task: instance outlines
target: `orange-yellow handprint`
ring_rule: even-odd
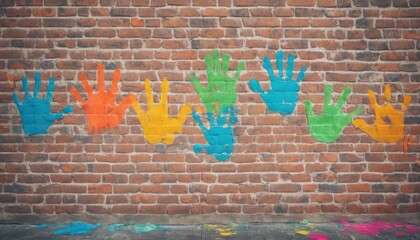
[[[120,105],[116,105],[115,101],[116,97],[115,94],[117,91],[117,86],[120,80],[121,73],[119,69],[115,70],[111,86],[108,92],[105,92],[104,69],[104,64],[98,64],[98,78],[97,93],[92,93],[94,89],[90,86],[84,73],[80,73],[79,76],[82,82],[83,87],[87,94],[87,100],[85,101],[73,86],[70,91],[74,98],[79,102],[80,102],[85,111],[88,125],[88,132],[97,134],[99,132],[103,132],[107,129],[114,128],[121,123],[127,108],[135,101],[135,95],[129,95],[123,99]]]
[[[140,104],[136,101],[133,102],[133,108],[137,114],[137,116],[144,130],[144,134],[147,141],[152,144],[162,143],[167,144],[173,144],[175,137],[174,133],[182,133],[182,126],[186,120],[187,115],[191,114],[191,108],[187,105],[183,105],[176,118],[169,118],[167,100],[169,84],[165,77],[162,84],[162,90],[161,99],[158,104],[154,104],[153,99],[150,81],[147,79],[145,83],[146,96],[148,108],[146,112],[141,109]]]
[[[352,122],[355,126],[368,134],[374,139],[379,142],[395,143],[400,140],[404,137],[404,115],[406,111],[408,106],[412,100],[410,96],[404,96],[404,101],[400,112],[391,105],[391,89],[388,83],[385,87],[385,92],[384,94],[386,103],[383,107],[378,105],[376,98],[373,91],[369,89],[368,92],[370,102],[374,109],[375,115],[375,122],[373,125],[369,125],[362,119],[356,119]]]

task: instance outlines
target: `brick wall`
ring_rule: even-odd
[[[419,135],[419,111],[420,7],[419,1],[392,0],[111,0],[2,0],[0,4],[0,122],[0,211],[3,217],[24,214],[214,214],[264,214],[271,216],[286,214],[339,213],[348,214],[410,213],[419,211],[420,192]],[[223,162],[204,152],[194,153],[193,145],[207,143],[196,121],[188,114],[182,133],[176,134],[174,144],[150,144],[145,138],[144,131],[132,106],[128,108],[120,124],[99,134],[89,133],[85,111],[69,91],[73,87],[86,97],[79,74],[84,73],[95,90],[98,63],[105,64],[105,89],[109,89],[115,68],[121,69],[121,78],[116,95],[116,103],[120,104],[126,95],[133,94],[146,111],[145,79],[150,79],[155,102],[160,100],[162,78],[167,77],[169,82],[168,104],[170,116],[174,118],[183,104],[205,108],[190,80],[191,75],[196,75],[204,86],[207,81],[205,55],[215,49],[232,55],[228,75],[232,76],[241,61],[246,64],[237,83],[236,104],[238,122],[232,124],[235,144],[230,158]],[[391,105],[400,111],[405,96],[411,96],[412,100],[405,114],[405,137],[394,143],[379,142],[349,122],[338,139],[328,143],[315,140],[309,131],[304,100],[312,101],[316,115],[323,111],[324,89],[328,83],[333,85],[333,103],[349,85],[353,90],[342,108],[346,114],[361,106],[365,110],[354,118],[363,118],[370,124],[374,123],[375,113],[369,101],[368,89],[372,90],[381,105],[385,103],[384,94],[386,83],[392,88]],[[295,77],[304,65],[307,69],[300,87],[296,109],[288,116],[268,110],[260,95],[250,90],[249,81],[256,78],[265,90],[270,89],[269,77],[262,65],[264,57],[269,56],[276,74],[275,53],[281,50],[285,52],[284,65],[289,54],[295,55]],[[75,109],[49,127],[47,134],[26,135],[23,131],[20,114],[11,96],[14,91],[23,100],[22,76],[26,74],[32,92],[35,72],[42,71],[40,96],[44,98],[50,76],[56,80],[51,108],[54,113],[60,111],[66,103]]]

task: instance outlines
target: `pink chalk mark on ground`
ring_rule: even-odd
[[[349,235],[349,233],[347,232],[341,232],[342,235]]]
[[[401,231],[398,231],[394,234],[397,236],[402,236],[406,235],[405,232]]]
[[[350,223],[344,220],[339,220],[339,224],[340,222],[346,229],[355,231],[359,233],[359,234],[370,235],[377,235],[383,232],[388,232],[396,228],[405,228],[408,232],[413,233],[417,233],[415,232],[420,231],[420,227],[416,227],[416,226],[397,223],[393,223],[381,221],[377,221],[369,223],[354,224],[350,224]],[[398,231],[395,235],[399,236],[403,236],[402,235],[397,235],[397,234],[406,234],[402,231]]]
[[[309,236],[308,234],[308,239],[317,240],[328,240],[328,235],[324,234],[310,234]]]
[[[407,231],[413,234],[418,232],[419,230],[420,232],[420,227],[418,227],[411,225],[407,225],[405,226],[407,230]]]

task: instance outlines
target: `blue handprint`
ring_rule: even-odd
[[[12,95],[12,97],[18,108],[20,113],[24,132],[28,135],[41,134],[47,133],[49,127],[54,124],[54,121],[57,120],[62,119],[64,113],[69,113],[73,111],[73,109],[69,104],[61,111],[57,113],[51,113],[50,109],[55,80],[51,77],[49,81],[46,98],[44,99],[37,98],[38,93],[41,86],[41,73],[37,72],[35,75],[35,84],[33,94],[33,96],[30,96],[28,88],[28,84],[26,76],[23,77],[22,82],[23,88],[25,93],[25,97],[22,103],[14,92]]]
[[[267,91],[267,92],[262,89],[259,82],[255,79],[251,79],[249,83],[252,91],[260,94],[261,98],[263,99],[267,106],[270,111],[279,113],[282,115],[290,115],[294,110],[296,106],[298,99],[298,92],[300,88],[298,84],[303,80],[305,72],[306,72],[306,67],[302,67],[297,77],[296,81],[291,80],[293,76],[294,62],[295,56],[291,54],[288,57],[288,63],[286,71],[286,76],[287,77],[283,78],[283,58],[284,54],[283,51],[278,51],[276,54],[276,64],[278,69],[279,75],[277,76],[275,75],[268,57],[265,57],[263,61],[263,66],[269,74],[271,86],[271,90]]]
[[[213,113],[207,113],[207,118],[210,124],[210,128],[208,129],[205,127],[198,113],[194,111],[192,112],[193,117],[198,123],[203,132],[205,137],[209,144],[210,145],[200,145],[202,144],[194,145],[193,149],[196,154],[204,149],[208,152],[207,153],[213,156],[220,161],[225,161],[230,158],[230,156],[233,150],[233,146],[234,142],[232,130],[232,123],[237,122],[237,119],[235,115],[236,109],[224,107],[221,114],[219,113],[216,120],[213,116]],[[230,109],[230,115],[229,122],[226,122],[229,109]],[[224,127],[225,123],[228,126]]]

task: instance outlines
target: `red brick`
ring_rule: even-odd
[[[358,183],[356,184],[348,184],[347,187],[347,191],[350,192],[369,192],[371,189],[370,184],[362,183]]]
[[[174,18],[172,19],[163,19],[162,22],[162,26],[168,28],[175,28],[188,27],[188,19],[182,18]]]
[[[261,18],[255,17],[253,18],[245,18],[243,19],[243,23],[245,27],[280,27],[280,20],[277,18]],[[284,22],[283,23],[284,25]]]
[[[316,2],[316,0],[307,0],[303,1],[297,0],[287,0],[287,5],[290,6],[300,6],[311,7],[315,6]]]

